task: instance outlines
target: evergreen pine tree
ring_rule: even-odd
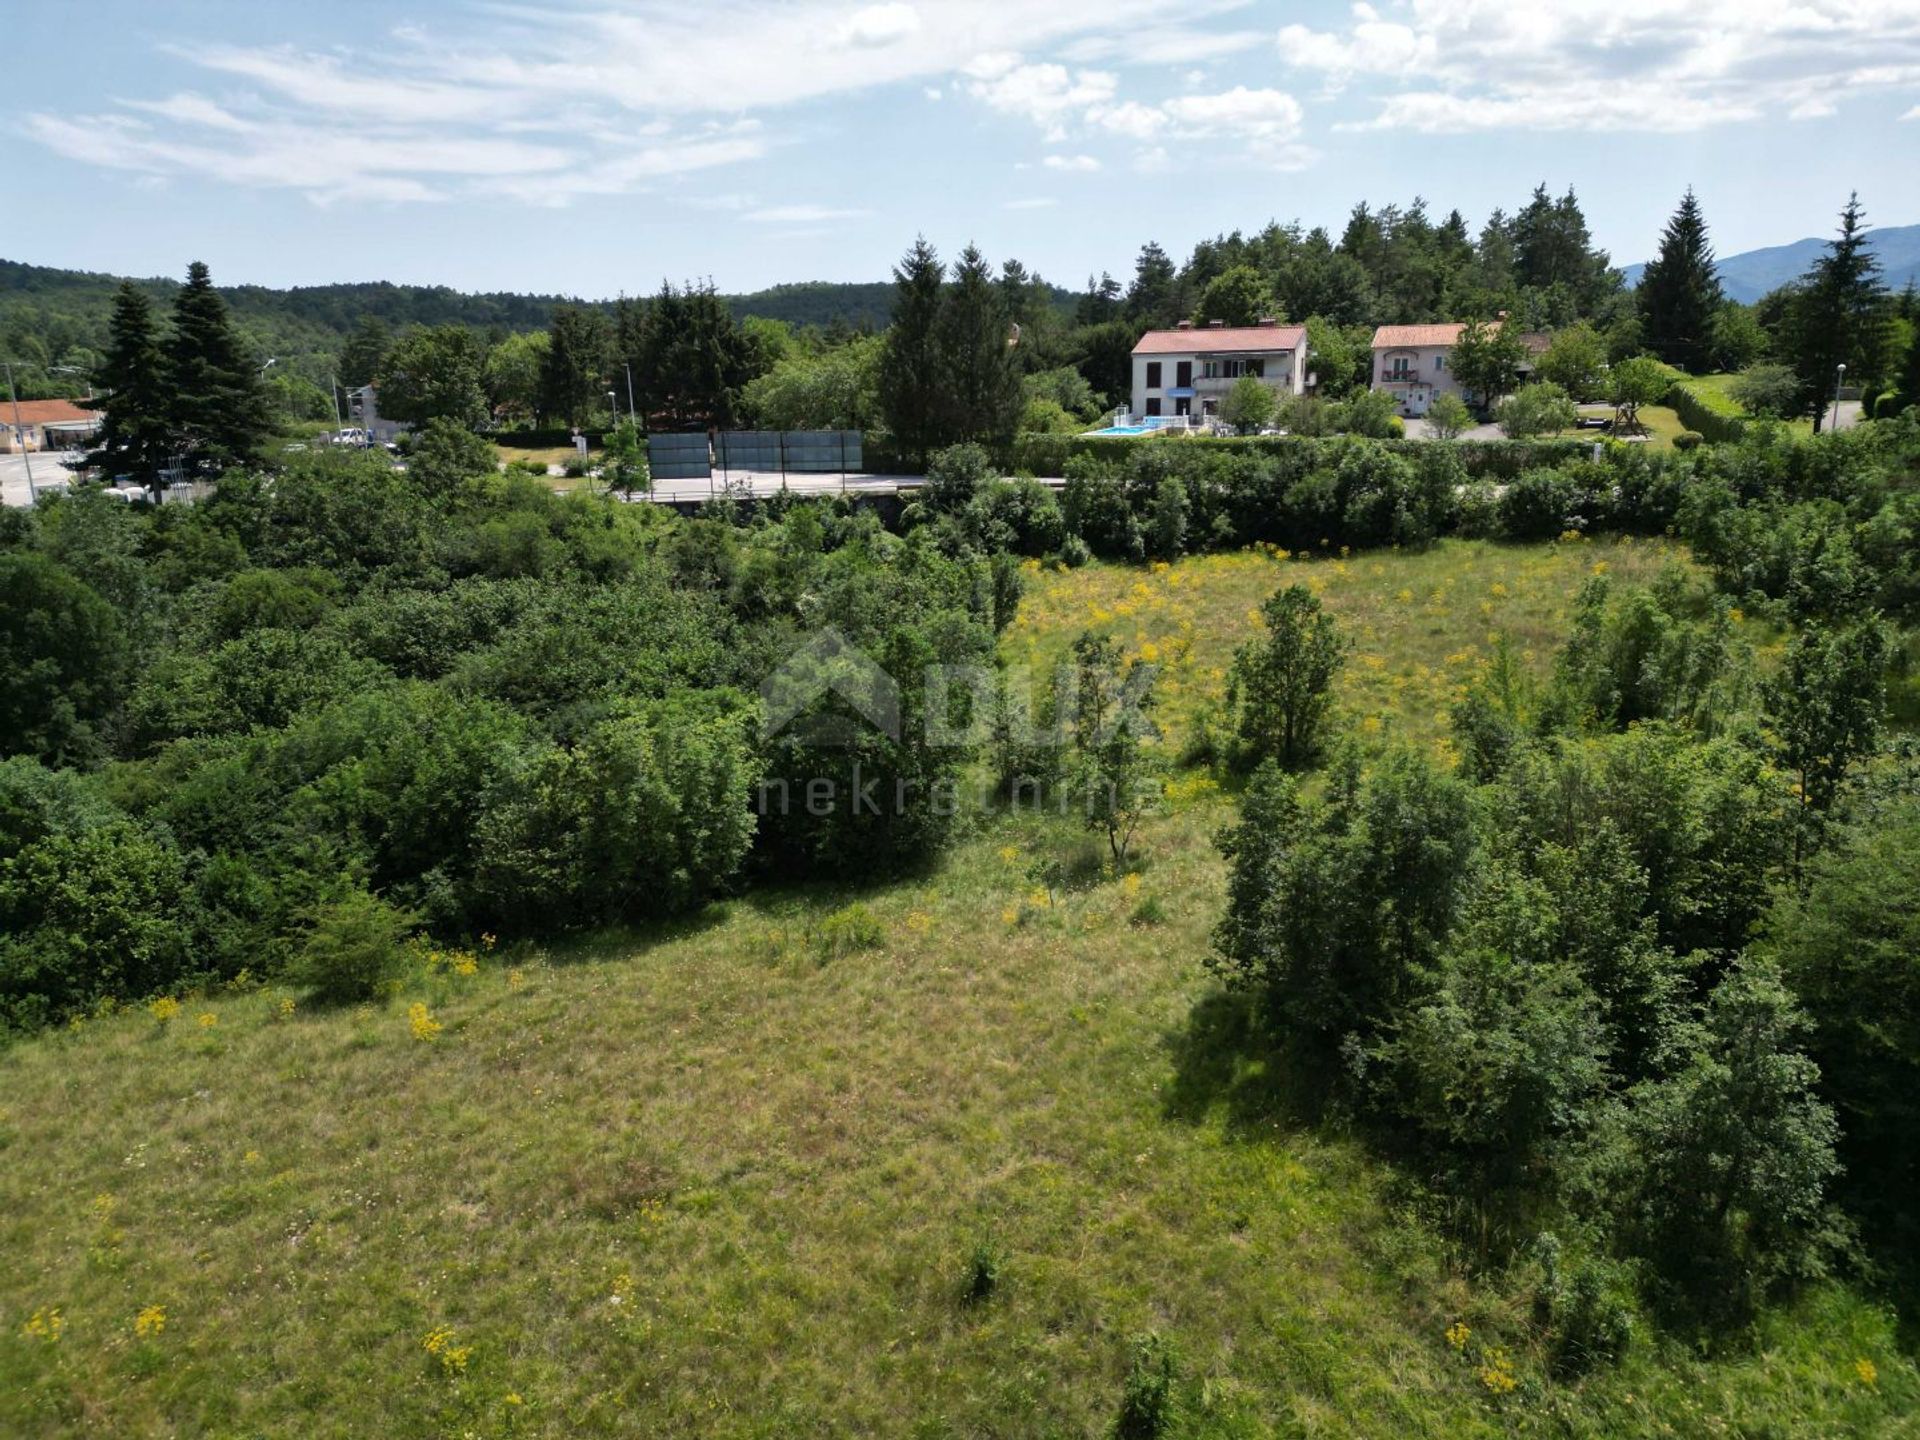
[[[1663,232],[1658,256],[1647,265],[1639,288],[1638,301],[1642,342],[1663,361],[1697,374],[1708,369],[1716,316],[1724,298],[1701,209],[1690,187]]]
[[[961,255],[943,305],[938,333],[938,351],[944,375],[944,437],[948,443],[970,440],[1001,443],[1011,438],[1018,423],[1021,396],[1018,362],[1010,338],[1010,319],[1002,291],[995,285],[989,265],[976,247],[969,246]]]
[[[1163,328],[1172,324],[1183,315],[1176,269],[1172,260],[1157,243],[1149,242],[1142,247],[1137,258],[1135,278],[1127,293],[1125,306],[1127,318],[1143,328]]]
[[[941,413],[944,387],[940,351],[940,330],[944,269],[932,247],[921,237],[894,270],[895,294],[890,327],[886,333],[879,382],[879,403],[889,431],[908,456],[920,462],[943,441]]]
[[[168,451],[170,414],[175,400],[149,297],[130,282],[123,282],[117,291],[109,324],[109,344],[98,378],[107,392],[98,449],[89,462],[114,476],[129,475],[145,483],[153,483],[157,472],[165,465]]]
[[[244,462],[257,451],[272,429],[267,397],[257,366],[233,326],[224,302],[212,285],[207,265],[197,261],[190,264],[187,281],[174,300],[172,334],[166,348],[173,402],[171,420],[176,448],[198,465],[220,467]]]
[[[392,343],[392,334],[386,322],[376,315],[369,314],[362,317],[344,343],[338,365],[337,379],[342,386],[352,389],[370,385],[381,369]]]
[[[549,346],[541,371],[541,412],[575,426],[582,424],[604,396],[606,374],[612,346],[608,322],[601,312],[566,303],[555,308],[549,326]]]
[[[1855,193],[1842,212],[1839,233],[1809,270],[1787,311],[1787,352],[1802,385],[1803,405],[1813,413],[1816,432],[1834,395],[1840,364],[1859,380],[1879,374],[1884,358],[1888,299],[1877,258],[1867,244],[1863,210]]]

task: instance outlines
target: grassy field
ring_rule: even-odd
[[[1190,737],[1198,717],[1220,703],[1234,651],[1255,633],[1259,603],[1284,584],[1304,584],[1317,594],[1354,644],[1337,689],[1340,702],[1362,733],[1447,751],[1449,708],[1504,634],[1538,675],[1545,675],[1562,637],[1568,600],[1588,576],[1607,573],[1626,583],[1649,581],[1668,565],[1690,566],[1683,549],[1668,542],[1611,538],[1538,546],[1450,541],[1425,554],[1253,551],[1205,556],[1145,569],[1098,565],[1075,571],[1031,572],[1029,590],[1003,647],[1008,656],[1044,673],[1063,657],[1072,638],[1084,629],[1112,634],[1134,655],[1162,664],[1157,717],[1176,751]]]
[[[1037,816],[984,820],[935,872],[872,891],[757,892],[665,934],[610,935],[555,951],[509,948],[426,967],[390,1003],[327,1013],[273,987],[186,998],[168,1021],[137,1008],[0,1052],[0,1434],[8,1436],[1098,1436],[1112,1425],[1134,1335],[1157,1331],[1177,1353],[1183,1436],[1821,1436],[1912,1433],[1920,1385],[1888,1315],[1837,1288],[1822,1288],[1717,1359],[1641,1337],[1621,1369],[1569,1387],[1547,1377],[1513,1287],[1466,1275],[1407,1212],[1391,1172],[1353,1139],[1296,1115],[1202,965],[1224,878],[1210,838],[1230,814],[1221,797],[1190,786],[1145,837],[1141,871],[1046,893],[1027,878],[1036,855],[1080,853],[1085,837]],[[1170,721],[1214,695],[1250,608],[1284,578],[1306,578],[1360,640],[1342,695],[1352,711],[1434,747],[1449,686],[1496,627],[1510,628],[1545,665],[1571,590],[1597,564],[1641,576],[1668,560],[1655,545],[1588,544],[1521,550],[1449,543],[1432,553],[1284,561],[1267,554],[1198,559],[1160,572],[1103,567],[1037,577],[1009,652],[1047,656],[1087,623],[1110,625],[1134,646],[1172,646]],[[830,945],[822,920],[853,903],[877,921],[870,948]],[[999,1283],[981,1301],[964,1295],[974,1252],[995,1257]]]

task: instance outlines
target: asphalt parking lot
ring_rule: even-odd
[[[26,455],[0,455],[0,502],[10,507],[28,507],[32,502],[28,484],[28,466],[30,461],[34,483],[43,485],[52,480],[69,478],[69,471],[59,462],[57,453],[49,452]]]

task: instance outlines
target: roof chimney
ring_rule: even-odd
[[[1208,322],[1209,328],[1225,328],[1225,321],[1222,319],[1213,319]]]
[[[1194,323],[1190,320],[1181,320],[1176,323],[1176,329],[1181,330],[1191,330]]]

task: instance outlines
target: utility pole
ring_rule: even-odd
[[[637,418],[635,409],[633,384],[630,361],[623,360],[623,368],[625,373],[627,393],[629,405],[629,420],[637,425]]]
[[[12,373],[12,362],[8,360],[0,363],[4,365],[14,419],[15,431],[20,443],[25,464],[30,503],[35,497],[30,448],[21,414]]]

